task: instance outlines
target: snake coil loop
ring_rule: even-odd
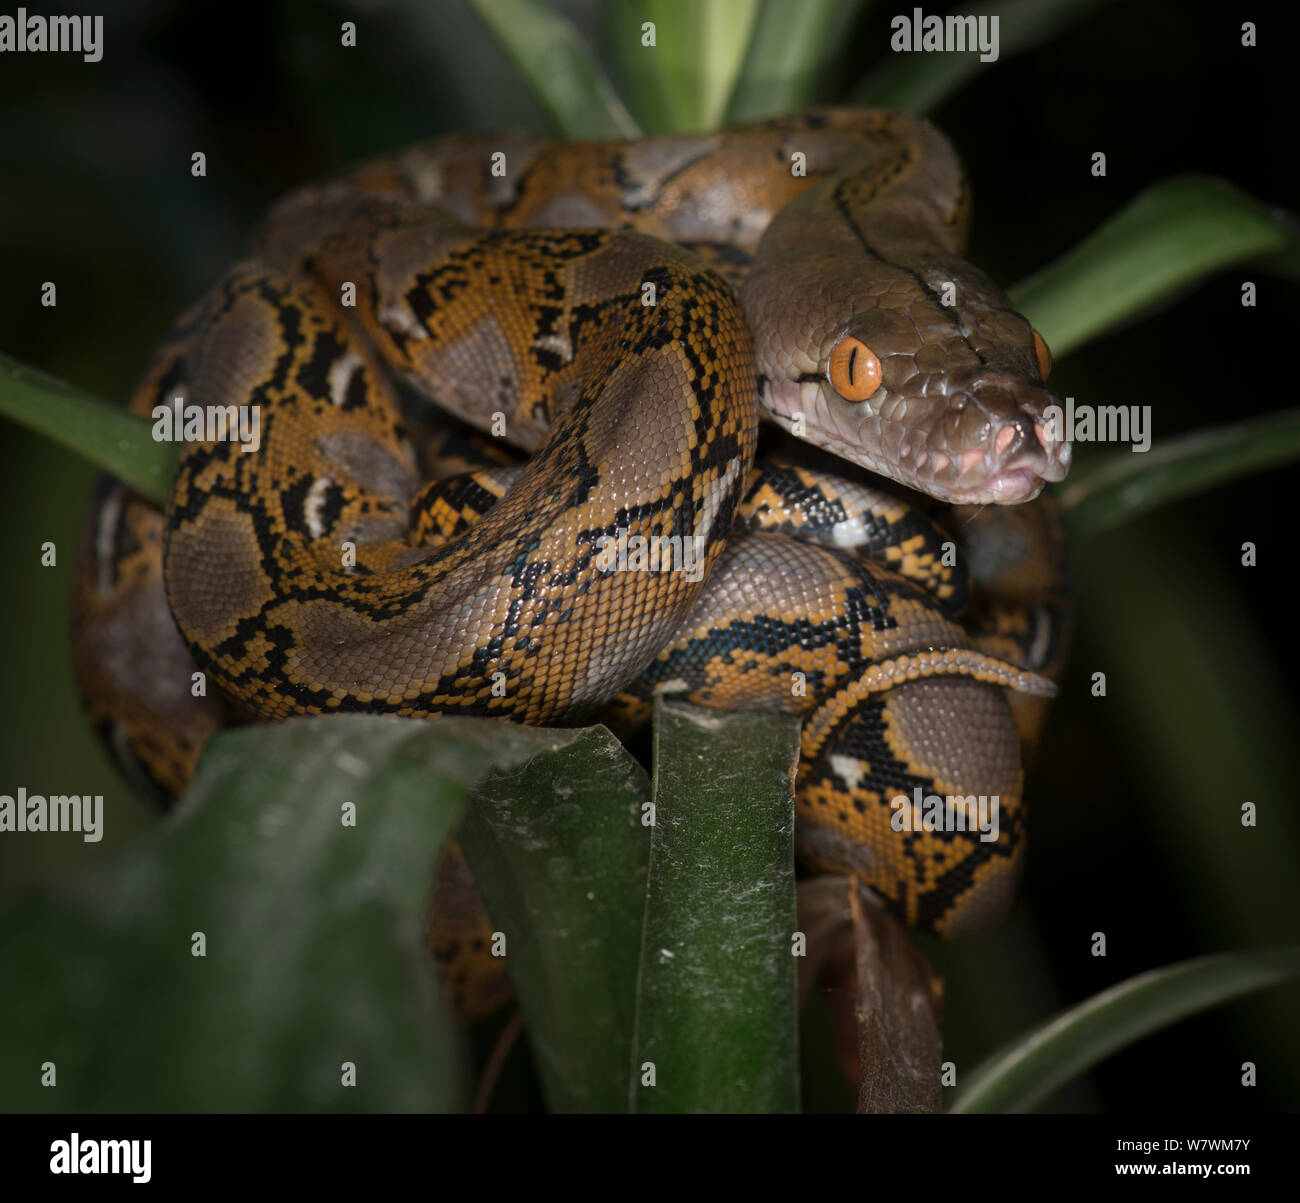
[[[1061,531],[1042,485],[1065,476],[1069,451],[1045,429],[1047,344],[961,253],[969,213],[965,177],[945,138],[922,120],[880,111],[825,110],[711,134],[580,145],[460,136],[412,147],[290,196],[271,213],[253,249],[175,328],[134,396],[137,413],[171,402],[257,407],[262,440],[255,453],[223,440],[186,444],[165,516],[118,487],[100,492],[86,538],[77,592],[77,662],[93,714],[126,762],[170,796],[181,791],[205,739],[227,721],[350,711],[499,715],[534,724],[604,714],[642,717],[656,693],[677,693],[706,706],[775,708],[805,717],[798,795],[799,845],[813,866],[854,873],[905,921],[951,936],[994,923],[1009,904],[1023,851],[1022,750],[1031,746],[1064,651]],[[830,472],[786,451],[755,461],[759,413],[807,441],[944,504],[929,513],[849,466]],[[532,457],[521,465],[494,440],[441,435],[436,454],[410,437],[394,379]],[[959,814],[992,797],[998,831],[929,826],[921,799],[956,798]],[[197,665],[217,688],[198,700],[186,688]],[[495,151],[511,164],[504,180],[485,169]]]

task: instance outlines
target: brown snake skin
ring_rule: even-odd
[[[656,692],[679,693],[702,705],[779,709],[805,717],[798,795],[800,849],[813,867],[857,874],[903,920],[948,936],[996,923],[1010,903],[1023,854],[1022,750],[1031,748],[1064,653],[1064,572],[1059,522],[1042,486],[1065,476],[1070,452],[1044,430],[1046,347],[990,281],[960,257],[970,213],[964,174],[944,137],[922,120],[880,111],[825,110],[713,134],[573,145],[488,136],[439,138],[291,195],[272,211],[253,248],[172,331],[131,402],[138,414],[170,402],[257,407],[262,440],[253,454],[231,441],[187,442],[165,516],[117,485],[100,489],[82,549],[74,619],[78,668],[93,717],[135,778],[171,798],[183,791],[205,739],[227,722],[346,711],[495,715],[529,723],[640,719]],[[473,941],[484,931],[459,861],[443,875],[444,926],[433,940],[462,1009],[473,1013],[491,993],[472,981]],[[1000,833],[895,829],[890,799],[914,793],[999,798]],[[458,457],[409,434],[424,419],[399,394],[397,381],[531,457],[521,464],[494,439],[455,435],[472,451]],[[828,471],[787,446],[755,463],[760,411],[780,428],[944,504],[937,506],[844,464]],[[697,561],[613,563],[608,548],[643,538],[698,553]],[[207,674],[209,697],[190,696],[194,672]]]

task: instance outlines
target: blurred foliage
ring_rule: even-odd
[[[0,999],[0,1073],[7,1110],[103,1112],[240,1111],[452,1111],[463,1107],[458,1044],[425,943],[422,919],[438,851],[460,814],[464,795],[492,763],[507,767],[562,739],[530,730],[509,741],[459,720],[437,726],[363,715],[245,727],[212,739],[178,818],[125,855],[78,877],[73,888],[23,900],[0,923],[0,962],[26,984]],[[56,1067],[56,1089],[45,1087],[32,1059]],[[356,1082],[341,1085],[349,1064]]]

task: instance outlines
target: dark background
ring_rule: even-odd
[[[947,1051],[963,1068],[1030,1024],[1137,972],[1201,953],[1295,941],[1300,924],[1293,557],[1294,469],[1280,469],[1214,490],[1075,548],[1079,630],[1072,668],[1030,781],[1032,840],[1025,896],[1007,930],[953,949],[926,944],[947,980]],[[104,61],[86,65],[75,55],[5,55],[0,62],[0,350],[120,403],[174,315],[237,257],[258,215],[287,188],[354,160],[445,130],[547,126],[512,67],[461,1],[220,5],[143,0],[105,6]],[[1181,171],[1221,175],[1266,203],[1300,210],[1294,90],[1284,6],[1143,2],[1107,4],[1050,43],[991,65],[932,115],[958,146],[972,174],[976,207],[971,259],[1009,285],[1065,252],[1148,185]],[[117,777],[78,714],[66,637],[70,558],[93,470],[35,436],[5,422],[0,425],[0,504],[9,538],[0,615],[0,789],[105,793],[108,833],[100,846],[67,839],[0,842],[0,897],[108,854],[157,818]],[[1233,267],[1060,362],[1052,386],[1091,404],[1151,404],[1157,440],[1294,407],[1298,285],[1252,267]],[[1135,1112],[1296,1109],[1300,1101],[1299,993],[1291,987],[1184,1022],[1117,1056],[1053,1105]],[[889,18],[913,5],[870,6],[825,72],[825,100],[843,96],[888,52]],[[1260,828],[1244,833],[1237,818],[1242,801],[1259,803]],[[341,50],[337,30],[345,18],[359,22],[359,47]],[[1258,21],[1260,47],[1240,46],[1240,22]],[[1260,1066],[1256,1090],[1237,1085],[1244,1060]],[[38,567],[42,541],[58,543],[58,567]],[[556,5],[593,29],[592,4]],[[58,308],[39,306],[43,280],[58,282]],[[1259,567],[1240,567],[1242,541],[1259,545]],[[1108,697],[1089,696],[1091,672],[1108,673]],[[1240,306],[1242,280],[1258,283],[1258,307]],[[190,177],[192,151],[207,153],[208,177]],[[1090,956],[1092,932],[1107,933],[1108,956]],[[1108,155],[1107,177],[1089,174],[1096,150]],[[1114,452],[1083,445],[1077,462]]]

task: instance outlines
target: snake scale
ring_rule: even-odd
[[[464,135],[421,144],[294,193],[271,211],[252,249],[173,329],[132,399],[137,414],[171,403],[256,406],[261,444],[251,455],[233,440],[186,442],[165,514],[116,484],[101,484],[82,544],[73,621],[79,673],[93,718],[133,778],[171,799],[182,793],[204,741],[226,723],[345,711],[493,715],[533,724],[643,719],[656,692],[679,694],[701,705],[782,710],[805,718],[797,790],[799,849],[812,867],[854,874],[904,921],[949,937],[982,930],[1007,910],[1023,855],[1022,754],[1031,749],[1065,644],[1063,538],[1044,484],[1066,475],[1070,449],[1046,431],[1048,349],[992,282],[961,257],[970,216],[967,180],[947,140],[925,121],[885,111],[822,110],[710,134],[582,144]],[[454,857],[443,869],[432,942],[464,1009],[472,1010],[472,882]],[[893,797],[995,795],[1001,810],[996,840],[973,831],[897,829]],[[431,421],[418,396],[484,434]],[[193,697],[195,671],[213,687]]]

